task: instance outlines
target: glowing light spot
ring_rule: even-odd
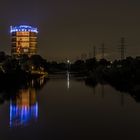
[[[17,32],[25,31],[26,33],[26,31],[29,32],[33,32],[38,33],[38,29],[34,27],[25,25],[21,25],[19,26],[10,26],[10,33]]]

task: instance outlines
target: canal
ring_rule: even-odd
[[[12,139],[16,140],[29,139],[37,140],[41,139],[52,140],[57,140],[61,139],[70,140],[77,140],[86,139],[84,140],[95,139],[99,140],[102,139],[115,139],[120,140],[129,139],[133,139],[139,138],[140,122],[140,103],[136,101],[134,97],[127,93],[121,92],[116,90],[108,84],[99,84],[92,86],[91,84],[87,84],[82,77],[76,77],[69,75],[59,75],[55,76],[51,76],[49,80],[44,81],[44,79],[41,79],[36,82],[32,81],[25,86],[10,92],[10,90],[2,90],[0,96],[0,140],[7,140]]]

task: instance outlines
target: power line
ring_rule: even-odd
[[[91,47],[90,45],[89,58],[96,58],[96,46],[93,45],[92,48]],[[93,49],[91,50],[91,49]]]
[[[96,58],[96,46],[93,46],[93,58]]]
[[[120,51],[120,54],[121,60],[125,59],[125,55],[126,45],[125,39],[126,38],[122,37],[120,43],[120,49],[119,47]]]
[[[106,50],[105,45],[103,42],[101,45],[100,51],[101,49],[101,55],[103,60],[105,55],[104,56],[105,52],[105,48]]]

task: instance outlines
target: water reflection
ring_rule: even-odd
[[[136,102],[140,102],[140,82],[138,81],[134,82],[136,81],[128,81],[124,83],[122,82],[107,82],[100,80],[102,81],[98,81],[95,79],[87,79],[89,78],[85,79],[85,85],[89,86],[89,87],[93,88],[93,92],[94,96],[96,94],[96,90],[95,90],[98,85],[102,86],[100,87],[101,91],[102,98],[106,97],[105,96],[105,86],[108,85],[114,88],[115,90],[120,92],[121,93],[120,96],[121,94],[120,99],[120,103],[122,107],[125,105],[125,99],[124,101],[125,97],[124,99],[125,94],[129,94],[130,95],[134,98]]]
[[[19,90],[19,94],[13,99],[10,102],[10,127],[25,125],[27,125],[30,121],[37,120],[38,116],[38,104],[37,100],[36,93],[35,89],[31,88],[27,89],[23,89]]]
[[[37,93],[36,93],[38,88],[39,90],[45,83],[46,82],[44,78],[39,78],[41,79],[33,80],[32,80],[29,82],[27,84],[24,88],[19,89],[16,95],[12,96],[10,99],[10,127],[25,126],[33,122],[37,121],[38,117],[38,106]]]
[[[58,80],[51,79],[49,83],[45,84],[45,86],[42,91],[38,91],[42,85],[40,80],[33,80],[28,82],[28,86],[23,86],[16,91],[14,95],[10,98],[10,107],[8,103],[1,105],[0,112],[0,119],[1,139],[9,140],[10,138],[16,140],[19,138],[26,137],[30,139],[37,139],[41,138],[54,140],[55,139],[67,139],[68,134],[70,136],[69,139],[83,139],[81,138],[88,139],[88,138],[95,139],[103,139],[107,137],[113,138],[117,135],[117,139],[124,139],[128,136],[131,140],[135,136],[139,137],[140,115],[140,104],[138,104],[128,95],[123,92],[119,92],[106,83],[102,82],[98,83],[94,81],[85,80],[85,78],[79,77],[74,77],[71,73],[69,78],[69,75],[58,76]],[[66,91],[67,83],[70,79],[70,90]],[[121,105],[121,95],[125,100],[123,108]],[[10,111],[10,115],[7,119],[7,106]],[[140,91],[138,86],[135,85],[135,91]],[[7,126],[9,123],[12,128],[9,130]],[[8,98],[3,98],[8,101]]]
[[[71,88],[70,87],[70,74],[71,73],[67,72],[67,89]]]

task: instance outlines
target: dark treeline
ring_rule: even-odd
[[[122,82],[126,82],[130,80],[132,81],[139,82],[140,76],[140,57],[132,58],[133,57],[128,57],[125,59],[121,60],[109,61],[105,59],[102,59],[98,61],[97,62],[96,58],[88,59],[84,61],[82,60],[78,60],[71,65],[71,71],[75,71],[75,72],[83,74],[89,77],[89,78],[96,79],[103,79],[107,81],[118,82],[116,81]]]
[[[10,73],[12,73],[19,70],[27,71],[31,71],[32,69],[37,70],[42,70],[46,71],[46,60],[44,59],[39,55],[34,55],[30,57],[26,56],[28,55],[23,55],[17,58],[15,58],[5,54],[4,52],[0,52],[0,67],[1,65],[0,70],[1,72]]]
[[[68,70],[75,73],[82,74],[92,79],[103,79],[107,81],[114,82],[129,82],[127,81],[139,82],[140,76],[140,57],[133,58],[131,57],[127,57],[126,59],[120,60],[115,60],[112,62],[105,59],[103,59],[97,60],[96,58],[92,58],[84,60],[77,60],[73,63],[69,63],[65,62],[66,63],[60,63],[53,61],[54,62],[49,62],[45,59],[43,58],[39,55],[34,55],[30,57],[26,55],[21,56],[17,59],[14,58],[5,54],[4,52],[0,52],[0,76],[3,74],[15,74],[19,73],[21,75],[20,73],[24,73],[28,72],[29,73],[34,70],[38,71],[42,71],[50,73],[61,72],[65,72]]]
[[[102,59],[98,61],[94,58],[85,60],[86,61],[79,60],[74,63],[71,67],[71,69],[77,72],[87,76],[86,81],[85,81],[87,85],[94,87],[99,83],[104,85],[105,84],[109,84],[117,90],[121,92],[129,93],[136,101],[140,102],[140,57],[133,58],[131,57],[127,57],[126,59],[120,60],[116,60],[112,62],[105,60],[107,59]]]
[[[26,72],[30,73],[29,72],[34,70],[38,71],[42,71],[52,73],[62,71],[66,71],[67,66],[66,65],[65,63],[58,63],[55,61],[49,62],[45,59],[43,58],[39,55],[33,55],[30,57],[27,56],[29,55],[23,55],[17,58],[17,57],[15,58],[5,54],[4,52],[0,52],[0,74],[6,73],[7,74],[12,74],[16,73],[17,74],[19,72]]]
[[[83,75],[93,79],[105,79],[105,80],[114,82],[120,80],[120,78],[122,82],[127,82],[128,80],[135,81],[139,81],[140,75],[140,57],[133,58],[131,57],[127,57],[126,59],[120,60],[109,61],[105,59],[103,59],[97,60],[96,58],[92,58],[84,60],[76,60],[75,62],[71,63],[69,62],[59,63],[55,61],[50,62],[43,58],[39,55],[34,55],[30,57],[26,56],[28,55],[23,55],[16,59],[12,57],[7,55],[3,52],[0,52],[0,74],[6,73],[7,74],[11,74],[23,72],[27,72],[29,73],[34,70],[38,71],[42,71],[50,73],[64,72],[69,71],[74,73],[83,74]]]
[[[21,56],[17,59],[14,58],[5,54],[4,52],[0,52],[0,84],[4,86],[5,85],[10,85],[14,82],[14,85],[25,82],[25,83],[30,80],[31,80],[32,76],[30,74],[31,71],[41,71],[50,73],[48,74],[62,73],[60,72],[65,73],[68,71],[77,75],[83,76],[87,77],[86,81],[89,85],[94,86],[98,83],[105,83],[109,84],[115,88],[120,91],[129,93],[133,96],[139,101],[140,99],[140,94],[139,96],[140,90],[140,57],[134,57],[136,58],[128,57],[126,59],[120,60],[109,61],[105,59],[103,59],[97,60],[96,58],[92,58],[84,60],[77,60],[73,63],[69,62],[59,63],[55,61],[50,62],[43,58],[39,55],[34,55],[30,57],[26,55]]]
[[[0,52],[0,88],[0,95],[6,95],[6,93],[11,93],[11,94],[15,92],[16,94],[15,89],[16,89],[24,87],[29,84],[32,80],[37,80],[42,76],[38,74],[33,74],[31,73],[32,71],[43,72],[45,73],[47,70],[46,60],[41,57],[42,56],[36,55],[29,57],[25,55],[24,55],[17,59],[13,58],[12,57],[7,55],[3,52]],[[38,85],[35,86],[38,87]]]

